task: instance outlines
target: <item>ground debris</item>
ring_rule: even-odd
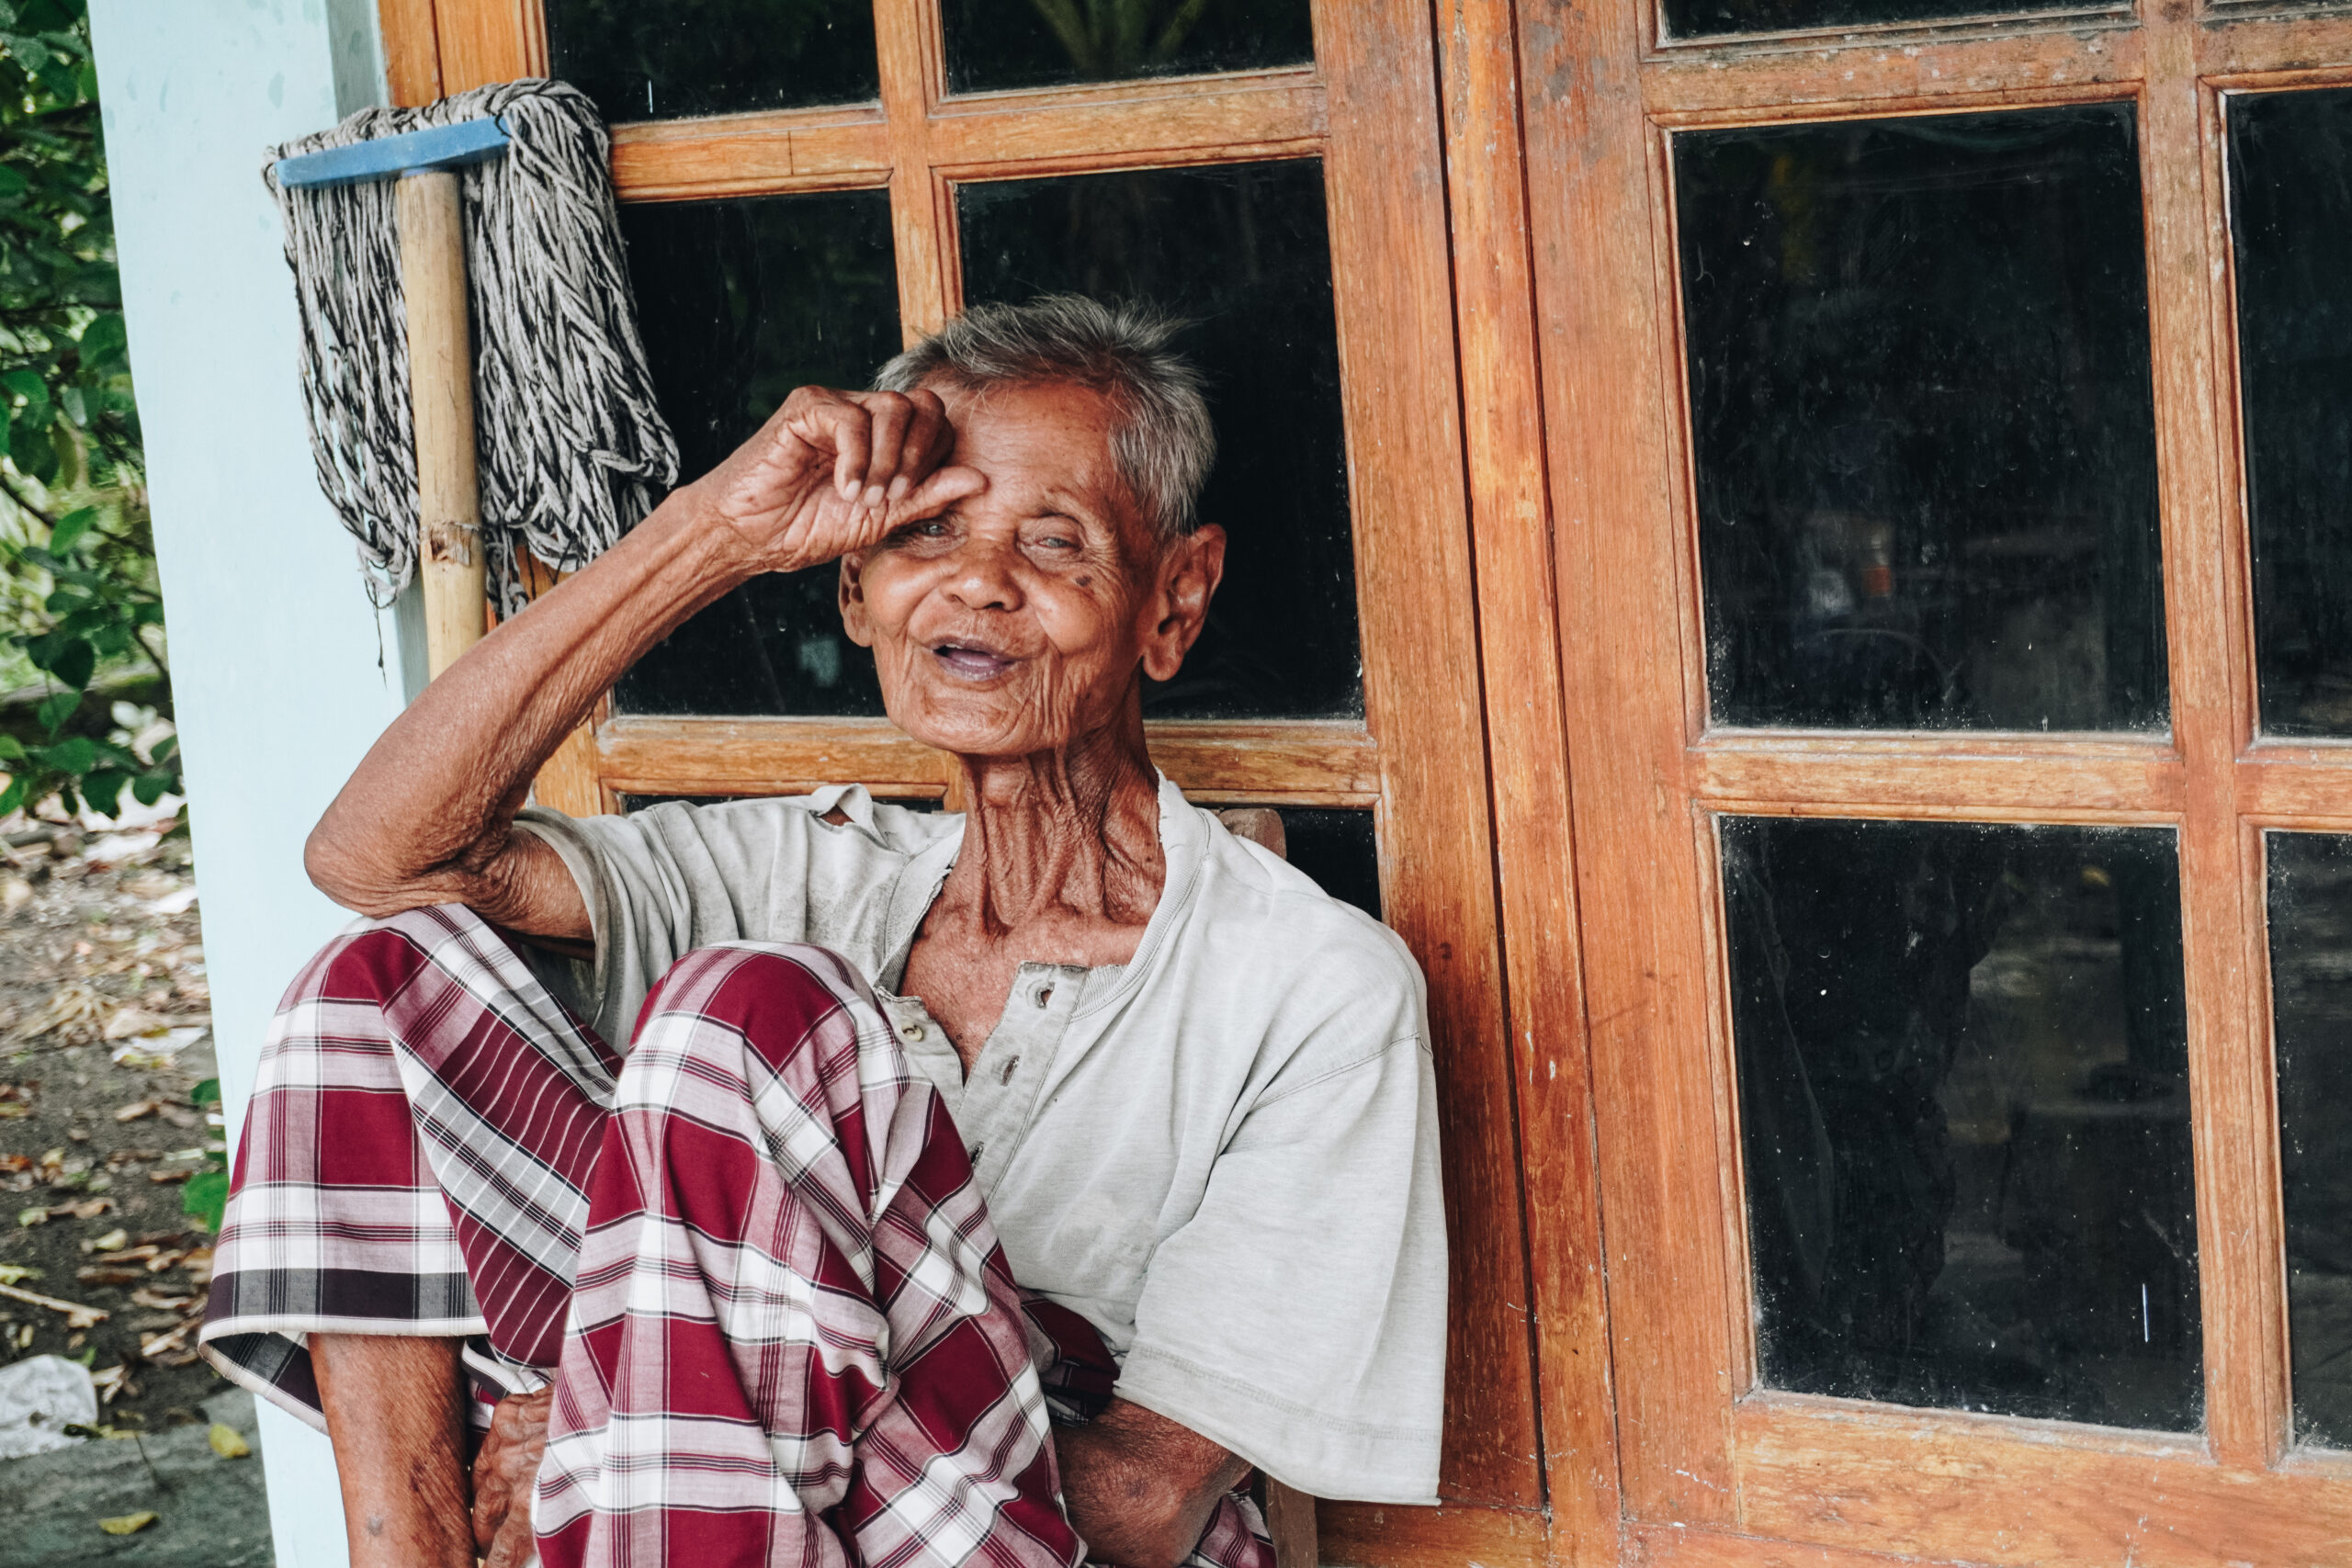
[[[112,1315],[105,1310],[24,1290],[17,1286],[0,1284],[0,1296],[65,1314],[67,1328],[77,1330],[88,1329]]]

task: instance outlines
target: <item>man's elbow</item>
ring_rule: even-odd
[[[357,913],[373,918],[383,918],[413,905],[413,900],[401,901],[395,883],[371,863],[371,858],[338,826],[332,812],[310,834],[304,846],[303,862],[307,877],[317,889],[336,903]]]

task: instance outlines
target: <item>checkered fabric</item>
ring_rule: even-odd
[[[508,1390],[558,1383],[535,1517],[548,1565],[711,1561],[887,1565],[1074,1563],[1083,1551],[1061,1510],[1047,1419],[1085,1420],[1106,1400],[1117,1370],[1083,1318],[1018,1291],[1008,1275],[962,1145],[934,1091],[910,1068],[860,976],[820,948],[743,942],[689,954],[656,988],[625,1066],[541,987],[514,952],[468,910],[443,906],[356,928],[316,958],[290,989],[267,1042],[220,1241],[203,1347],[225,1373],[321,1425],[304,1336],[316,1331],[476,1337],[469,1364]],[[1256,1508],[1238,1495],[1222,1502],[1192,1562],[1204,1568],[1272,1568]]]

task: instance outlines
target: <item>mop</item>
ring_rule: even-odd
[[[381,609],[422,572],[430,671],[435,676],[483,634],[486,592],[506,617],[527,604],[532,575],[525,555],[559,573],[579,570],[639,521],[676,479],[677,446],[657,406],[636,319],[609,174],[607,136],[587,96],[560,82],[525,81],[480,88],[418,109],[365,109],[329,130],[278,147],[264,172],[283,217],[301,326],[301,384],[321,487],[356,543],[368,594]]]

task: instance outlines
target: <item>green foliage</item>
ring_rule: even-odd
[[[162,613],[146,518],[139,430],[129,367],[85,0],[0,0],[0,633],[21,652],[20,671],[40,677],[29,721],[0,715],[0,767],[8,773],[0,815],[57,796],[62,807],[116,813],[125,790],[149,805],[180,783],[175,750],[169,737],[141,742],[87,716],[93,682],[149,664],[163,674]]]
[[[0,391],[7,419],[0,427],[0,450],[18,474],[48,487],[82,480],[113,481],[111,470],[138,465],[139,434],[130,381],[96,96],[84,0],[0,0]]]
[[[182,1188],[183,1212],[198,1220],[205,1229],[217,1233],[222,1221],[231,1182],[225,1153],[209,1149],[199,1169]],[[190,1100],[199,1111],[218,1109],[222,1100],[218,1077],[202,1080],[191,1090]]]
[[[162,663],[141,636],[163,623],[161,601],[133,563],[112,558],[122,547],[121,536],[100,526],[101,509],[86,505],[57,520],[43,546],[0,541],[0,558],[19,580],[40,572],[52,587],[40,604],[45,626],[16,637],[31,664],[48,676],[52,689],[36,707],[36,729],[30,740],[0,729],[0,764],[13,775],[0,796],[0,816],[56,795],[69,811],[80,802],[103,816],[117,813],[125,789],[143,806],[180,788],[176,736],[166,735],[144,744],[124,730],[101,738],[67,729],[84,708],[85,695],[99,668],[144,658]]]

